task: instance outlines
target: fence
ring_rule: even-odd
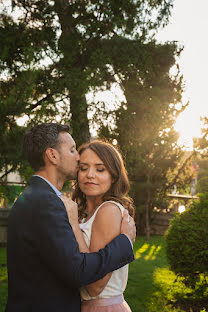
[[[8,218],[10,209],[8,208],[0,208],[0,246],[2,247],[6,246],[7,238],[7,234]]]
[[[163,212],[159,211],[153,213],[151,225],[151,235],[164,235],[164,234],[168,228],[170,223],[170,221],[173,217],[173,211],[178,211],[178,210],[179,200],[175,207],[171,212]],[[0,208],[0,246],[5,246],[7,242],[7,234],[8,218],[10,210],[10,208]],[[175,195],[169,194],[168,197],[173,198],[180,200],[182,199],[187,201],[199,198],[195,196],[183,195]]]

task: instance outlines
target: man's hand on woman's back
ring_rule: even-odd
[[[124,212],[121,225],[121,234],[124,234],[128,236],[132,242],[133,243],[134,243],[136,236],[136,228],[134,220],[131,216],[129,216],[128,212],[125,208]]]

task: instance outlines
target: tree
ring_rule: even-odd
[[[116,60],[112,48],[112,44],[119,43],[119,38],[140,43],[151,40],[158,28],[167,23],[169,18],[173,0],[162,0],[150,1],[146,0],[132,1],[121,1],[115,0],[99,1],[95,0],[91,1],[79,0],[72,1],[60,0],[51,1],[25,0],[11,0],[11,7],[6,0],[1,5],[2,10],[0,28],[0,55],[1,81],[0,94],[1,126],[5,138],[0,143],[5,145],[5,150],[9,150],[11,145],[19,152],[18,145],[20,145],[24,128],[18,127],[16,123],[18,117],[27,116],[27,125],[45,121],[58,120],[68,123],[71,119],[72,134],[78,145],[90,138],[89,127],[89,121],[87,116],[88,106],[86,95],[90,90],[105,85],[110,85],[115,79],[115,75],[119,73],[119,68],[123,65],[131,67],[131,57],[135,58],[135,53],[132,48],[127,55],[117,48]],[[14,158],[17,165],[21,160],[21,155],[4,156],[8,152],[1,151],[1,169],[12,163]],[[17,136],[13,143],[9,140],[9,131]]]
[[[208,181],[207,177],[208,173],[208,118],[204,117],[203,119],[202,117],[203,124],[204,122],[203,127],[201,130],[201,137],[197,138],[194,138],[194,147],[197,152],[197,156],[196,161],[198,168],[197,173],[197,177],[196,192],[199,193],[204,193],[208,192]]]
[[[137,61],[130,69],[126,68],[123,72],[122,85],[126,101],[116,112],[116,128],[112,129],[109,125],[100,130],[100,134],[108,135],[117,140],[125,159],[130,179],[132,183],[132,193],[137,210],[137,223],[141,232],[145,231],[148,240],[150,236],[150,229],[151,213],[155,207],[160,208],[165,208],[167,204],[165,200],[168,191],[172,189],[175,184],[180,188],[184,188],[186,184],[191,182],[192,170],[191,171],[192,154],[185,157],[185,153],[177,144],[178,135],[174,129],[175,120],[178,115],[187,105],[176,108],[181,101],[181,96],[183,91],[182,78],[179,73],[175,76],[171,76],[169,72],[171,67],[175,64],[175,57],[181,53],[176,44],[170,43],[163,45],[159,45],[153,42],[145,45],[146,53],[141,54],[139,60],[143,65],[142,67]]]
[[[173,129],[173,125],[176,115],[180,112],[175,107],[176,103],[180,102],[182,89],[182,78],[170,79],[169,70],[175,63],[175,57],[181,53],[175,43],[157,45],[154,40],[154,36],[158,29],[167,23],[174,0],[157,0],[153,1],[145,0],[129,1],[111,0],[103,1],[93,0],[89,1],[77,0],[73,1],[61,0],[48,1],[28,0],[12,0],[13,12],[18,9],[18,18],[9,10],[7,1],[3,1],[4,12],[0,26],[0,66],[2,71],[0,92],[2,129],[5,134],[4,144],[6,150],[10,149],[7,138],[9,128],[20,136],[14,143],[14,149],[20,151],[17,147],[20,142],[25,129],[16,125],[17,117],[28,116],[27,126],[38,122],[58,120],[65,123],[70,121],[73,136],[78,145],[90,138],[88,111],[91,106],[96,112],[100,112],[94,103],[87,103],[86,96],[89,92],[102,88],[108,88],[115,80],[122,86],[127,102],[123,103],[120,109],[112,114],[116,121],[117,129],[114,133],[126,157],[131,179],[140,186],[134,189],[140,208],[146,207],[146,215],[147,233],[151,209],[160,199],[172,182],[177,180],[178,172],[184,172],[184,165],[179,162],[182,153],[176,144],[177,136]],[[13,162],[14,154],[9,158],[5,151],[0,153],[2,169]],[[167,175],[171,176],[174,165],[180,168],[170,180]],[[15,169],[22,160],[22,155],[17,153]],[[143,195],[143,190],[147,191],[145,200],[138,199],[139,192]],[[130,130],[126,136],[126,129]],[[145,130],[148,122],[148,131]]]
[[[198,138],[194,138],[194,146],[197,151],[201,154],[202,158],[207,157],[208,155],[208,117],[203,117],[205,118],[201,118],[203,122],[203,129],[202,127],[201,132],[202,136]]]
[[[198,155],[197,159],[198,171],[197,177],[196,192],[199,193],[207,193],[208,191],[208,158],[206,157],[201,158],[203,157],[199,155]]]

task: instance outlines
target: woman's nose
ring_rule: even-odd
[[[93,168],[89,168],[88,173],[87,177],[88,176],[90,178],[94,178],[95,176],[95,170]]]

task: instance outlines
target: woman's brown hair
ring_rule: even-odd
[[[78,150],[80,156],[85,150],[90,149],[97,154],[97,155],[103,162],[105,166],[111,175],[113,182],[110,188],[103,197],[103,201],[107,201],[112,200],[117,202],[121,204],[128,210],[130,215],[134,217],[134,210],[132,200],[128,195],[130,184],[129,186],[129,182],[127,172],[124,166],[123,160],[121,155],[115,147],[109,143],[99,140],[94,140],[90,142],[82,145]],[[77,181],[74,191],[72,195],[72,199],[76,201],[78,205],[79,213],[79,220],[86,216],[86,199],[85,195],[81,190]]]

